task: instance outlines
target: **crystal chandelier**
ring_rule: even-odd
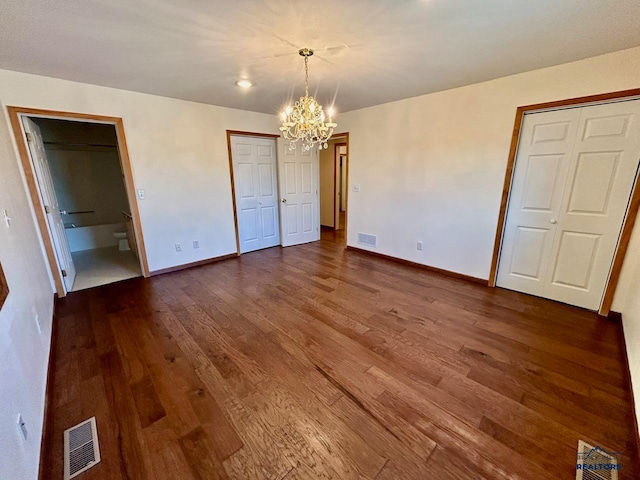
[[[301,140],[302,149],[308,152],[314,145],[319,144],[319,149],[328,148],[327,142],[333,133],[334,128],[338,125],[332,121],[333,108],[329,108],[327,112],[329,121],[325,123],[325,114],[321,105],[308,93],[308,59],[315,52],[308,48],[303,48],[298,52],[304,58],[305,74],[305,95],[298,100],[293,106],[289,106],[281,113],[282,123],[280,129],[284,138],[290,141],[290,149],[294,149],[297,141]]]

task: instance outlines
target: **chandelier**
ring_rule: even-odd
[[[328,148],[327,142],[331,136],[337,124],[333,122],[333,108],[329,108],[327,112],[329,121],[325,123],[325,114],[321,105],[308,93],[308,59],[315,52],[308,48],[303,48],[298,52],[304,58],[305,74],[305,95],[298,100],[293,106],[289,105],[281,114],[282,122],[280,129],[284,138],[290,141],[289,149],[295,149],[296,143],[300,139],[303,151],[308,151],[318,143],[319,149]]]

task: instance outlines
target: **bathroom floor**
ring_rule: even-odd
[[[75,266],[77,274],[71,291],[77,291],[111,283],[135,277],[142,275],[138,259],[135,256],[131,251],[120,251],[117,246],[72,252],[72,256]]]

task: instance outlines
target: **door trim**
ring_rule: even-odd
[[[230,177],[234,222],[236,242],[236,256],[240,256],[240,246],[239,231],[236,199],[236,195],[233,160],[232,155],[231,136],[263,137],[276,139],[281,137],[279,134],[262,133],[234,130],[226,130],[227,144]]]
[[[557,108],[601,103],[612,100],[620,100],[632,97],[640,97],[640,88],[568,99],[517,107],[505,175],[490,271],[488,283],[488,287],[496,287],[497,271],[506,220],[509,198],[511,190],[521,128],[525,113],[540,111]],[[619,279],[627,248],[640,206],[640,189],[636,183],[632,191],[629,204],[623,223],[609,276],[600,308],[598,314],[605,316],[609,314],[615,292]]]
[[[346,180],[346,188],[344,192],[346,209],[344,229],[345,235],[345,248],[346,250],[347,226],[348,222],[349,204],[348,205],[349,197],[349,179],[350,157],[350,141],[349,132],[343,132],[341,133],[333,134],[332,137],[344,137],[344,138],[340,145],[346,145],[346,151],[347,163],[345,172]],[[334,147],[334,230],[338,220],[336,217],[336,194],[335,190],[337,186],[336,185],[337,166],[336,165],[336,147]]]
[[[339,143],[334,143],[333,153],[334,175],[333,203],[334,230],[339,230],[339,215],[340,211],[337,203],[338,179],[338,170],[340,167],[339,163],[340,155],[338,152],[339,148],[342,146],[348,147],[348,137]]]
[[[55,251],[44,213],[44,209],[39,194],[39,186],[35,177],[31,157],[29,153],[25,135],[20,120],[22,116],[81,121],[86,120],[98,123],[113,125],[116,129],[119,155],[133,221],[134,230],[138,247],[142,272],[144,277],[149,277],[149,270],[143,233],[131,165],[122,118],[109,116],[12,106],[7,106],[8,113],[20,159],[25,176],[29,194],[33,204],[38,227],[43,241],[47,258],[58,296],[63,298],[66,294],[61,273],[58,271]]]

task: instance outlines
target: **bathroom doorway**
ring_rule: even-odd
[[[86,289],[148,274],[139,229],[138,213],[128,168],[128,157],[123,159],[121,124],[78,118],[53,117],[42,115],[16,115],[10,110],[15,131],[18,126],[24,141],[20,152],[41,231],[50,235],[44,241],[58,294]],[[25,164],[25,153],[29,164]]]

